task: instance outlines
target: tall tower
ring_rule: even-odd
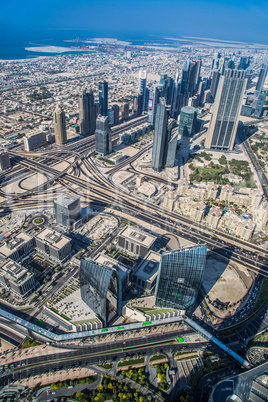
[[[162,84],[157,84],[153,86],[153,91],[150,92],[149,100],[148,105],[148,122],[151,123],[154,127],[156,113],[157,105],[160,97],[162,96],[163,86]]]
[[[106,81],[101,81],[103,82],[99,82],[99,100],[100,114],[103,116],[108,116],[108,82]]]
[[[203,275],[206,263],[207,245],[205,244],[191,246],[185,247],[178,250],[169,251],[162,254],[157,277],[156,288],[156,305],[162,307],[166,307],[182,309],[187,309],[192,306],[196,298]]]
[[[103,116],[99,115],[96,121],[95,142],[96,152],[101,156],[105,156],[111,153],[112,149],[111,134],[109,126],[109,120],[108,116]]]
[[[94,95],[92,90],[88,93],[84,89],[81,94],[79,96],[79,118],[80,130],[80,134],[85,135],[86,135],[95,131],[96,127],[96,117],[94,99]]]
[[[66,126],[65,115],[64,111],[59,107],[61,106],[57,106],[55,110],[53,115],[54,125],[55,138],[55,142],[59,144],[66,144],[67,142]]]
[[[168,140],[168,132],[167,128],[168,122],[168,113],[165,102],[165,98],[160,98],[157,107],[156,115],[155,120],[155,126],[153,143],[152,156],[152,168],[157,171],[160,171],[165,165],[167,152]]]
[[[241,111],[243,97],[246,87],[247,81],[245,78],[245,70],[233,70],[227,69],[224,74],[220,79],[214,105],[214,111],[211,120],[210,125],[205,143],[206,148],[222,150],[232,150],[234,145],[239,116]]]
[[[266,55],[263,60],[262,66],[260,71],[258,81],[257,83],[255,95],[258,96],[260,92],[261,92],[267,76],[268,70],[268,59],[267,55]]]
[[[141,97],[141,110],[142,112],[146,110],[146,89],[147,75],[147,71],[141,69],[139,72],[139,94]]]
[[[212,98],[214,99],[216,94],[217,89],[219,80],[219,71],[218,69],[214,69],[212,74],[211,85],[210,90]]]

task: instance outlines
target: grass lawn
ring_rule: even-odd
[[[133,365],[138,364],[144,364],[144,358],[141,358],[137,359],[132,359],[127,361],[119,362],[117,367],[119,368],[120,367],[124,367]]]

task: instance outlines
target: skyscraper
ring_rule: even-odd
[[[80,134],[85,135],[89,134],[94,132],[96,128],[96,116],[94,100],[94,95],[92,90],[88,93],[84,89],[79,96],[79,118],[80,130]]]
[[[124,120],[128,119],[129,115],[129,103],[125,103],[122,107],[122,119]]]
[[[266,55],[263,60],[262,66],[260,71],[258,80],[256,88],[256,93],[255,91],[256,96],[258,96],[260,92],[261,92],[267,76],[268,70],[268,59],[267,55]]]
[[[80,218],[81,214],[80,198],[79,197],[72,194],[63,194],[54,201],[54,207],[56,219],[57,224],[59,224],[70,229],[75,221]]]
[[[214,109],[209,128],[205,143],[206,148],[222,150],[231,150],[233,149],[239,117],[242,105],[243,97],[247,82],[245,78],[245,70],[233,70],[227,69],[224,74],[220,79],[214,105]]]
[[[207,246],[205,244],[183,247],[178,250],[169,251],[162,254],[156,284],[156,305],[162,307],[167,307],[181,309],[187,309],[192,306],[196,298],[203,275],[206,263]]]
[[[141,69],[139,72],[139,94],[141,97],[141,110],[142,112],[146,110],[146,91],[147,75],[147,71]]]
[[[112,109],[114,112],[114,124],[117,124],[119,121],[119,106],[116,104],[115,103],[112,107]]]
[[[212,75],[211,81],[211,85],[210,90],[212,98],[214,99],[215,97],[218,86],[219,78],[220,76],[219,71],[218,69],[214,69]]]
[[[80,265],[80,273],[79,273],[81,297],[84,302],[88,305],[101,320],[104,326],[109,325],[110,321],[115,318],[116,315],[121,315],[122,309],[122,283],[119,274],[115,268],[111,268],[107,266],[99,264],[89,259],[82,259]]]
[[[197,111],[194,107],[186,106],[181,109],[179,127],[178,131],[180,135],[190,137],[194,134],[195,130],[195,125],[196,121]]]
[[[160,171],[165,165],[165,161],[167,152],[168,138],[168,132],[167,128],[168,120],[168,113],[165,102],[165,98],[160,98],[157,107],[155,121],[155,126],[153,143],[152,156],[152,168],[157,171]]]
[[[148,122],[152,124],[154,126],[157,106],[159,99],[162,95],[163,89],[163,85],[161,84],[155,84],[153,87],[153,91],[150,92],[148,106]]]
[[[66,126],[65,115],[64,111],[58,106],[57,106],[55,110],[53,115],[54,125],[55,138],[55,142],[59,144],[66,144],[67,142]]]
[[[99,115],[96,121],[95,141],[95,145],[96,151],[100,156],[105,156],[112,152],[111,132],[109,126],[109,120],[108,116],[103,116]]]
[[[108,82],[106,81],[101,81],[103,82],[99,82],[99,98],[100,114],[103,116],[108,116]]]
[[[250,58],[248,57],[241,57],[240,60],[238,68],[238,70],[245,70],[249,67],[250,63]]]

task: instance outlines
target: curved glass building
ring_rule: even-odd
[[[161,257],[156,286],[156,305],[162,307],[168,307],[186,310],[193,304],[196,298],[203,275],[206,263],[207,248],[206,244],[191,246],[163,253]]]
[[[108,326],[112,319],[117,315],[121,315],[122,309],[122,282],[116,269],[107,267],[99,264],[89,259],[82,259],[80,265],[80,288],[82,300],[88,305],[101,320],[104,326]]]

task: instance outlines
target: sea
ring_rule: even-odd
[[[127,41],[138,46],[144,44],[145,42],[152,41],[152,37],[133,37],[133,34],[129,37],[120,35],[110,32],[102,32],[100,36],[94,32],[84,30],[54,29],[48,29],[41,32],[30,33],[26,31],[18,33],[9,33],[3,36],[0,41],[0,60],[15,60],[35,58],[41,56],[55,56],[58,54],[79,54],[83,53],[82,50],[77,52],[73,51],[70,52],[58,53],[35,52],[24,49],[29,47],[54,46],[66,47],[75,46],[83,46],[85,40],[91,40],[96,37],[107,38],[114,38],[120,40]],[[158,36],[158,40],[162,41],[163,39]],[[74,42],[67,42],[70,40],[77,40]],[[88,51],[83,52],[88,53]]]

